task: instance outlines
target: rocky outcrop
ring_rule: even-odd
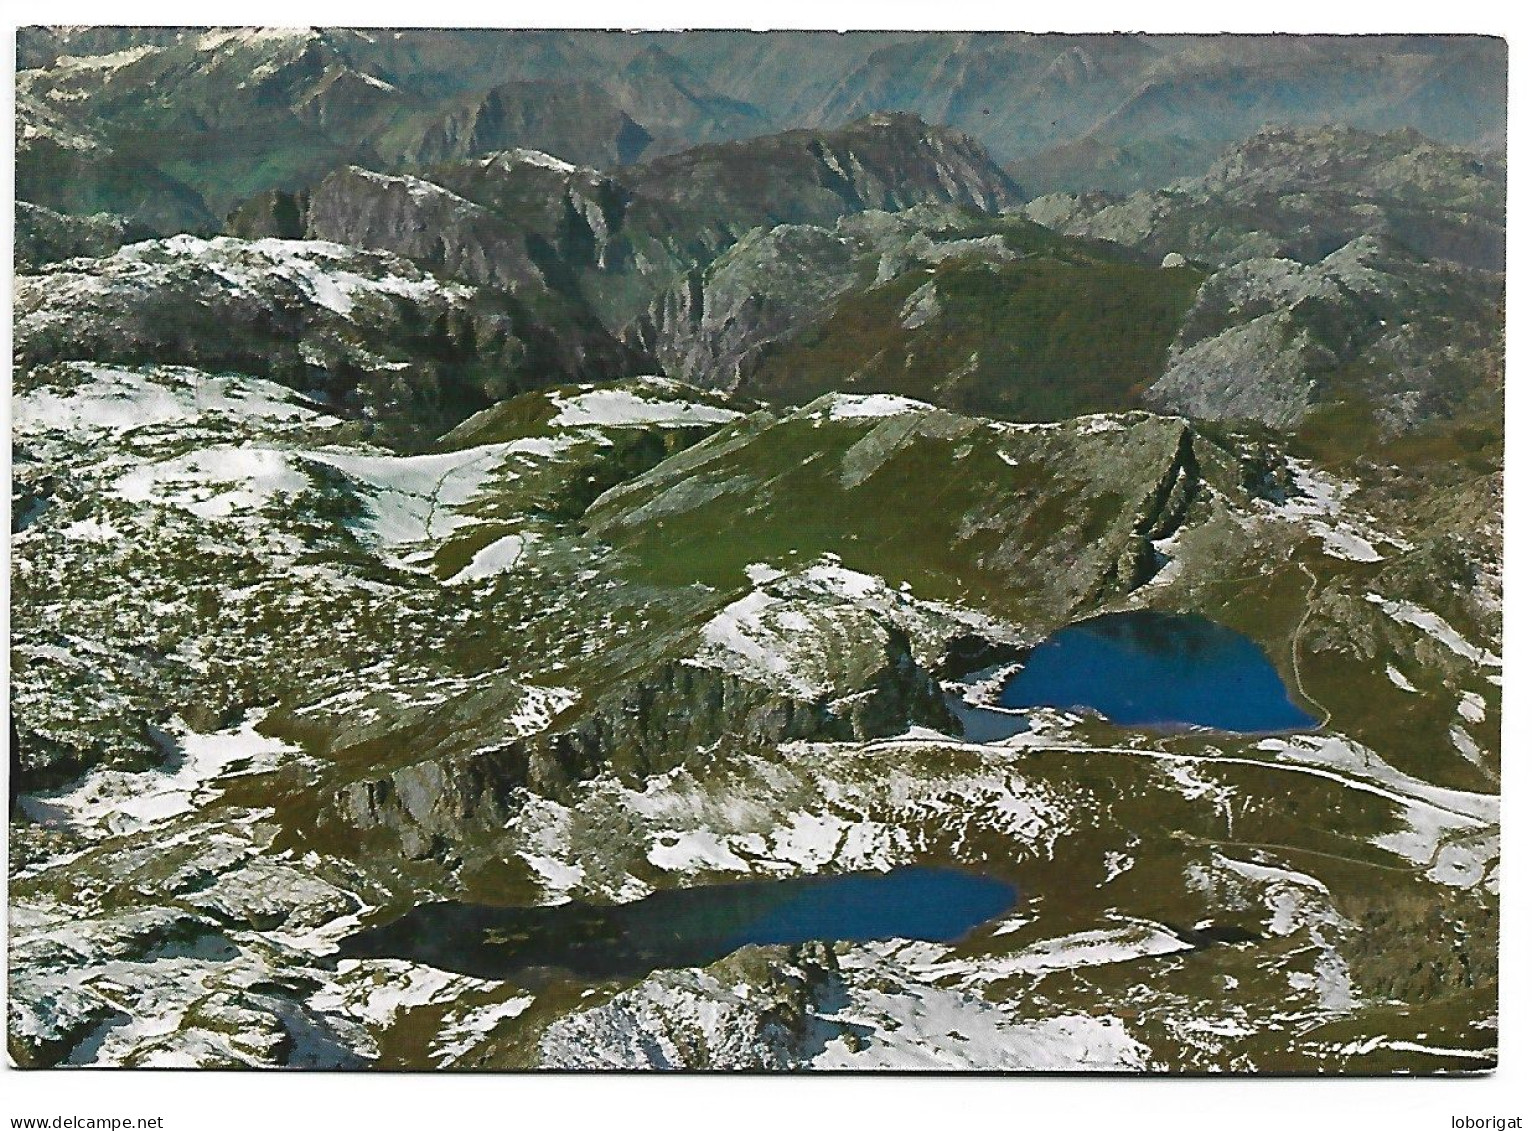
[[[831,227],[789,223],[753,230],[706,268],[695,270],[657,299],[646,314],[627,329],[627,336],[653,353],[669,373],[694,384],[730,389],[745,385],[772,344],[804,331],[826,316],[840,299],[862,288],[878,285],[906,271],[958,259],[968,264],[1009,262],[1019,257],[1001,231],[983,231],[982,221],[954,206],[925,204],[900,212],[869,211],[842,218]],[[935,308],[930,300],[919,312],[904,315],[903,328],[913,330],[933,316]]]
[[[1315,403],[1349,396],[1365,400],[1387,432],[1398,432],[1451,412],[1471,390],[1465,371],[1474,352],[1495,349],[1494,318],[1500,291],[1499,278],[1428,263],[1388,239],[1360,237],[1310,267],[1289,259],[1250,259],[1216,273],[1203,284],[1170,351],[1164,374],[1144,395],[1148,404],[1206,419],[1253,419],[1277,428],[1295,428]]]
[[[1100,193],[1043,196],[1027,204],[1027,216],[1067,234],[1107,239],[1160,256],[1175,252],[1224,266],[1255,257],[1281,257],[1312,264],[1363,234],[1383,237],[1419,255],[1486,270],[1504,269],[1506,186],[1504,162],[1435,142],[1410,129],[1377,135],[1345,126],[1268,128],[1227,150],[1203,177],[1122,198]]]
[[[1174,454],[1147,496],[1142,499],[1128,535],[1115,560],[1108,566],[1095,598],[1103,604],[1128,595],[1151,580],[1163,563],[1154,545],[1156,541],[1173,536],[1187,519],[1201,487],[1196,436],[1190,427],[1183,427],[1176,444]]]
[[[255,234],[288,234],[294,209],[300,209],[304,235],[407,256],[436,273],[503,289],[551,307],[574,324],[586,307],[607,327],[643,349],[660,340],[659,326],[674,320],[678,298],[665,295],[674,285],[684,297],[687,281],[754,228],[786,224],[832,225],[840,218],[871,210],[896,210],[930,202],[992,212],[1014,199],[1014,187],[975,142],[907,115],[877,115],[835,131],[797,131],[687,150],[609,175],[533,150],[515,149],[420,170],[418,176],[387,176],[352,167],[331,175],[307,197],[260,196],[231,216],[231,231]]]
[[[578,164],[607,169],[636,161],[652,141],[651,133],[627,114],[614,97],[595,82],[509,81],[479,94],[435,118],[421,122],[397,150],[401,163],[412,166],[433,165],[519,148],[537,149]]]
[[[457,841],[503,824],[523,787],[551,797],[568,797],[573,787],[608,771],[634,783],[684,764],[696,764],[797,740],[854,741],[901,733],[913,724],[950,728],[954,724],[936,681],[913,660],[908,639],[895,627],[884,625],[882,638],[836,638],[822,643],[843,652],[843,684],[813,695],[774,687],[762,674],[746,675],[715,666],[716,656],[664,661],[602,695],[568,721],[543,733],[463,754],[451,754],[405,765],[383,777],[355,781],[338,792],[332,817],[357,830],[391,830],[407,857],[445,855]]]
[[[529,255],[527,230],[507,222],[505,218],[437,184],[411,176],[386,176],[353,166],[328,177],[310,196],[305,218],[305,236],[406,256],[437,274],[513,292],[546,291],[549,285]]]
[[[636,1069],[769,1071],[804,1068],[831,1040],[844,1037],[855,1040],[854,1026],[823,1020],[820,1015],[830,1009],[842,992],[838,958],[831,947],[818,942],[792,947],[748,947],[703,969],[658,972],[599,1006],[570,1014],[544,1029],[537,1049],[538,1067],[567,1070]]]
[[[412,444],[436,436],[479,409],[525,387],[627,371],[634,359],[598,327],[545,321],[509,294],[441,281],[398,256],[316,241],[201,239],[184,236],[132,245],[105,259],[73,262],[20,278],[17,292],[16,359],[24,367],[77,358],[125,364],[159,363],[241,371],[278,380],[371,422],[383,436]]]
[[[433,181],[410,175],[384,175],[353,165],[333,173],[311,191],[298,194],[269,193],[252,199],[230,216],[229,230],[254,237],[295,235],[405,257],[438,277],[461,280],[490,291],[503,292],[537,329],[543,344],[560,355],[553,363],[566,377],[624,374],[651,367],[642,356],[619,344],[599,321],[582,292],[579,274],[608,266],[603,257],[620,216],[622,190],[594,170],[578,168],[536,151],[516,150],[469,163],[430,170]]]
[[[154,233],[144,226],[123,216],[106,213],[84,216],[68,214],[18,200],[16,208],[15,266],[19,273],[33,271],[45,264],[80,257],[97,258],[109,255],[125,244],[150,238]]]
[[[695,270],[653,302],[649,311],[628,329],[628,336],[653,352],[669,374],[711,387],[736,388],[746,380],[760,353],[770,342],[803,327],[865,276],[852,244],[834,231],[807,225],[785,225],[751,232],[706,270]]]
[[[297,240],[305,238],[309,195],[307,191],[289,192],[274,189],[259,193],[244,201],[230,213],[225,222],[225,233],[243,239],[257,239],[268,238]]]
[[[10,958],[20,967],[10,982],[13,1007],[9,1015],[8,1050],[15,1063],[27,1068],[96,1063],[135,1067],[360,1067],[364,1061],[338,1037],[329,1020],[307,1006],[303,999],[315,986],[311,978],[273,969],[274,950],[256,937],[229,932],[210,917],[169,905],[120,910],[50,924],[31,922],[13,924]],[[303,881],[289,869],[284,879]],[[131,868],[138,863],[131,854],[124,863]]]

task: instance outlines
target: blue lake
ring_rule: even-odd
[[[1200,616],[1139,611],[1097,617],[1069,626],[1051,635],[1031,652],[1024,666],[1002,686],[997,705],[1012,709],[1042,706],[1090,709],[1119,724],[1155,728],[1205,727],[1239,733],[1294,731],[1311,727],[1317,720],[1294,703],[1276,668],[1254,640]]]
[[[498,907],[452,902],[425,903],[390,923],[362,930],[341,942],[340,957],[398,957],[478,977],[502,979],[562,968],[588,979],[637,976],[655,969],[706,965],[747,944],[793,944],[811,941],[867,941],[897,937],[950,942],[1016,906],[1020,894],[1010,884],[990,876],[948,868],[907,867],[884,873],[869,872],[664,890],[632,903],[613,905],[570,903],[548,907]]]

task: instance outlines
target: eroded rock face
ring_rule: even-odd
[[[414,259],[441,275],[514,292],[539,293],[553,288],[531,252],[532,241],[551,237],[561,217],[509,217],[431,181],[408,175],[388,176],[353,166],[326,179],[310,196],[305,217],[305,232],[312,237],[387,251]],[[526,196],[557,195],[565,180],[557,170],[515,160],[507,155],[512,177],[525,175],[534,186]]]
[[[842,297],[915,269],[930,268],[953,258],[970,264],[1010,262],[1018,257],[1001,233],[969,234],[983,224],[970,212],[944,205],[920,205],[901,212],[870,211],[843,218],[830,227],[790,223],[752,231],[710,265],[693,272],[658,299],[627,333],[655,353],[668,372],[692,383],[727,388],[746,387],[766,349],[823,319]],[[903,329],[916,329],[935,315],[934,297],[917,314],[902,315]]]
[[[650,347],[668,371],[725,388],[738,387],[745,379],[759,350],[773,339],[800,327],[856,283],[863,273],[853,245],[833,231],[809,226],[783,226],[751,232],[705,271],[691,271],[682,283],[669,289],[629,331]]]
[[[1500,287],[1497,279],[1423,260],[1389,240],[1365,235],[1309,267],[1289,259],[1248,259],[1212,275],[1203,285],[1170,352],[1164,375],[1146,392],[1146,400],[1157,407],[1207,419],[1252,419],[1277,428],[1297,428],[1313,404],[1347,395],[1367,397],[1390,431],[1399,432],[1450,411],[1464,396],[1464,358],[1496,347],[1492,329],[1475,312],[1494,308]]]
[[[435,274],[509,292],[565,333],[583,339],[581,351],[612,366],[615,355],[601,328],[621,336],[635,358],[655,355],[675,376],[715,386],[744,373],[745,360],[773,337],[795,328],[866,273],[868,255],[880,256],[880,272],[963,254],[1003,258],[1013,255],[997,239],[950,240],[939,233],[959,220],[931,215],[936,241],[914,223],[865,224],[835,270],[827,270],[835,251],[821,248],[807,264],[802,251],[783,245],[797,229],[809,242],[843,236],[814,237],[804,225],[828,223],[863,212],[935,204],[993,211],[1012,198],[1009,182],[974,142],[906,115],[881,115],[835,131],[795,133],[699,148],[607,175],[533,150],[515,149],[421,170],[419,175],[384,175],[354,166],[331,175],[310,193],[258,195],[230,218],[230,231],[251,235],[302,235],[406,256]],[[701,274],[710,262],[758,226],[785,221],[800,225],[761,239],[702,292]],[[763,301],[758,277],[764,269],[774,281]]]
[[[863,741],[900,734],[914,726],[951,730],[956,726],[935,679],[917,663],[900,620],[811,582],[729,606],[677,649],[694,655],[661,660],[573,711],[547,731],[500,745],[405,765],[385,777],[349,783],[335,798],[334,816],[359,830],[391,829],[409,857],[430,856],[476,832],[500,826],[513,811],[521,788],[566,801],[582,783],[607,774],[634,785],[685,764],[705,764],[794,741]],[[771,648],[783,649],[780,661],[759,662]]]
[[[432,270],[483,285],[557,292],[569,301],[581,296],[612,331],[623,330],[680,277],[700,269],[752,229],[766,223],[831,224],[841,217],[869,210],[896,210],[927,202],[993,211],[1013,199],[1013,186],[975,142],[907,115],[880,115],[831,131],[804,131],[702,147],[606,174],[530,149],[513,149],[420,170],[418,176],[385,176],[355,168],[333,174],[306,199],[259,196],[230,220],[235,233],[290,232],[282,219],[299,207],[305,235],[408,255]]]

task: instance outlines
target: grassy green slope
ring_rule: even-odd
[[[1157,496],[1183,456],[1188,435],[1181,421],[1147,416],[1096,429],[1088,421],[1035,430],[998,425],[929,408],[878,416],[843,415],[844,398],[828,397],[782,419],[759,414],[736,424],[596,501],[586,519],[595,535],[627,552],[645,575],[661,583],[737,587],[747,565],[761,560],[789,567],[832,552],[849,567],[910,584],[923,596],[973,602],[1025,621],[1050,621],[1125,584],[1125,562],[1166,504]]]
[[[802,401],[832,389],[860,392],[888,392],[934,400],[957,411],[1025,421],[1059,420],[1077,414],[1131,408],[1140,392],[1159,376],[1167,349],[1203,275],[1193,268],[1161,269],[1076,255],[1067,258],[1048,255],[997,264],[950,260],[930,269],[920,268],[843,300],[823,322],[772,351],[749,388],[773,400]],[[933,285],[937,313],[920,325],[906,329],[901,314],[919,287]]]

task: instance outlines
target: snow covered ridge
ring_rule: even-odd
[[[518,147],[510,151],[510,155],[516,160],[524,164],[550,169],[567,174],[577,172],[577,166],[539,150]]]
[[[55,109],[27,91],[25,79],[29,72],[19,74],[16,104],[16,137],[19,148],[25,148],[30,143],[41,141],[51,142],[61,148],[83,152],[106,148],[99,139],[83,127],[68,120]],[[54,101],[59,101],[61,92],[53,91],[47,96]]]
[[[319,727],[337,721],[366,726],[391,718],[401,718],[433,710],[473,692],[484,675],[468,676],[441,673],[440,669],[402,667],[389,659],[380,659],[353,673],[331,673],[313,685],[313,694],[319,696],[296,710],[297,716]],[[580,700],[580,693],[571,687],[532,684],[514,679],[514,692],[501,699],[505,706],[488,735],[493,740],[481,749],[492,750],[508,738],[526,736],[547,729],[554,717]],[[491,678],[508,675],[508,668],[486,674]]]
[[[973,988],[910,980],[911,954],[922,957],[930,947],[899,941],[855,946],[825,966],[808,957],[786,970],[792,985],[805,987],[800,1016],[777,1020],[788,1008],[771,985],[760,986],[727,961],[707,970],[660,971],[596,1007],[571,1014],[547,1028],[538,1049],[543,1067],[570,1069],[871,1069],[1055,1071],[1142,1071],[1150,1065],[1151,1050],[1133,1038],[1119,1019],[1058,1010],[1048,1017],[1018,1017],[1008,1005],[988,1001]]]
[[[701,627],[701,643],[690,661],[764,684],[800,698],[811,699],[828,693],[836,681],[830,675],[848,661],[848,641],[876,639],[874,628],[878,622],[894,625],[916,642],[932,641],[959,626],[1004,639],[1015,634],[989,618],[945,604],[921,601],[889,586],[884,579],[847,568],[833,555],[788,574],[766,563],[753,563],[745,570],[755,589],[726,606]]]
[[[297,469],[286,453],[269,449],[225,447],[196,451],[166,461],[139,466],[119,479],[113,491],[116,497],[135,504],[154,503],[175,505],[203,519],[226,518],[237,512],[252,512],[266,505],[275,496],[296,494],[311,485],[311,480]]]
[[[848,871],[886,871],[936,856],[981,868],[979,835],[1007,836],[1019,851],[1042,858],[1077,828],[1081,795],[1031,777],[1017,749],[959,744],[922,763],[870,746],[805,743],[784,747],[778,756],[742,756],[731,764],[729,789],[721,791],[706,766],[673,769],[632,788],[607,775],[591,782],[569,806],[529,794],[506,824],[507,845],[543,876],[547,902],[560,902],[575,893],[628,903],[654,891],[654,869],[700,882],[701,877],[786,877]],[[631,829],[619,845],[603,829]]]
[[[135,370],[76,361],[60,367],[65,380],[33,387],[12,397],[12,427],[21,436],[55,432],[84,439],[90,432],[127,433],[137,429],[187,424],[215,415],[246,423],[255,420],[320,427],[338,425],[340,419],[323,414],[286,387],[263,379],[224,374],[211,374],[185,367],[153,366]]]
[[[441,281],[402,258],[386,253],[360,250],[330,241],[265,239],[250,241],[224,236],[209,239],[183,234],[124,246],[106,259],[75,259],[17,279],[18,338],[31,318],[47,321],[59,311],[120,288],[141,290],[170,282],[177,270],[199,270],[235,296],[268,296],[285,284],[294,287],[309,301],[342,316],[350,316],[358,302],[373,296],[456,303],[469,299],[477,292],[468,285]]]
[[[880,393],[860,394],[833,392],[820,397],[801,410],[806,416],[829,421],[860,421],[930,413],[948,414],[952,411],[935,404],[900,395]],[[1004,420],[989,420],[984,423],[989,430],[1000,434],[1067,433],[1082,436],[1126,431],[1134,424],[1155,418],[1157,414],[1139,411],[1087,414],[1056,421],[1024,423]],[[1007,455],[1001,453],[1001,458],[1011,462]]]
[[[348,174],[379,185],[403,189],[416,202],[439,200],[447,202],[462,212],[488,215],[487,209],[436,183],[407,174],[387,175],[354,164],[345,169]],[[371,76],[361,75],[365,81]]]
[[[478,497],[495,478],[516,478],[516,472],[507,466],[513,459],[543,460],[578,442],[578,437],[532,437],[510,442],[411,456],[351,448],[284,449],[256,446],[200,448],[168,459],[136,465],[116,480],[111,494],[133,503],[176,507],[208,520],[252,514],[283,497],[291,497],[316,486],[315,465],[338,470],[354,484],[369,513],[356,523],[357,530],[382,549],[434,545],[477,519],[462,509]],[[486,558],[465,580],[495,572]]]
[[[690,387],[667,379],[653,377],[636,379],[639,389],[650,389],[670,399],[650,399],[628,389],[612,389],[589,386],[572,395],[557,393],[551,394],[550,401],[556,412],[548,426],[558,428],[647,426],[678,427],[725,424],[744,415],[738,411],[676,398],[685,396]]]
[[[234,28],[211,29],[200,34],[193,42],[197,50],[210,51],[231,47],[245,47],[262,45],[306,43],[319,37],[319,31],[311,27],[238,27]]]
[[[498,168],[508,171],[520,166],[545,169],[565,175],[585,174],[593,178],[603,178],[604,174],[594,168],[579,166],[539,150],[521,147],[497,152],[478,159],[477,164],[485,168]]]
[[[210,734],[198,734],[177,719],[161,738],[168,757],[164,768],[135,772],[96,770],[67,790],[43,795],[23,795],[19,803],[32,819],[45,824],[61,823],[95,836],[131,832],[195,810],[220,794],[219,782],[235,776],[265,771],[300,753],[296,747],[258,733],[257,728],[265,712],[253,712],[239,727]]]
[[[53,103],[71,103],[86,99],[96,90],[116,77],[113,73],[160,54],[164,49],[147,43],[117,51],[85,55],[62,54],[46,67],[18,71],[16,80],[19,107],[28,102],[35,103],[43,99]],[[23,126],[18,139],[26,139],[29,135]]]
[[[815,402],[809,408],[817,410],[831,421],[888,417],[916,413],[939,411],[935,405],[910,398],[889,394],[877,394],[861,395],[833,393]]]
[[[461,300],[473,295],[473,288],[459,283],[444,283],[401,258],[380,252],[361,252],[349,246],[328,241],[263,239],[248,242],[225,236],[206,240],[188,235],[176,235],[166,240],[126,246],[119,254],[130,260],[149,258],[149,249],[158,247],[171,254],[185,256],[205,263],[237,290],[258,288],[267,276],[293,281],[315,302],[342,315],[349,314],[362,294],[386,294],[418,300],[439,296]],[[375,273],[359,274],[357,269],[370,269]]]
[[[338,470],[362,486],[372,516],[360,524],[363,531],[385,548],[437,542],[474,520],[460,509],[478,496],[497,473],[516,474],[505,467],[516,455],[543,459],[560,449],[560,445],[547,439],[532,438],[499,444],[491,444],[448,452],[409,456],[342,450],[317,450],[297,454]]]
[[[728,671],[787,689],[802,698],[812,698],[828,689],[805,673],[804,636],[814,631],[815,623],[792,603],[762,591],[755,591],[734,602],[719,613],[702,628],[703,645],[696,658]]]
[[[331,445],[324,440],[342,421],[288,388],[263,379],[171,366],[120,367],[71,361],[20,375],[12,406],[15,435],[71,461],[87,448],[100,499],[143,507],[173,507],[205,521],[257,522],[274,530],[282,520],[267,510],[308,492],[352,494],[362,513],[345,521],[351,529],[380,550],[433,550],[457,530],[480,523],[472,505],[497,484],[507,484],[572,448],[603,438],[590,429],[407,457],[367,445]],[[538,535],[505,530],[500,529],[453,580],[476,581],[511,568]],[[68,528],[67,534],[84,538],[116,537],[111,522],[99,516]],[[243,440],[226,443],[232,427]]]
[[[392,1023],[401,1011],[439,1002],[455,1000],[464,990],[494,991],[500,988],[499,984],[392,959],[373,959],[365,961],[346,959],[338,963],[338,978],[310,999],[310,1004],[319,1011],[347,1013],[373,1026],[384,1027]],[[522,1009],[532,1000],[524,999]]]

